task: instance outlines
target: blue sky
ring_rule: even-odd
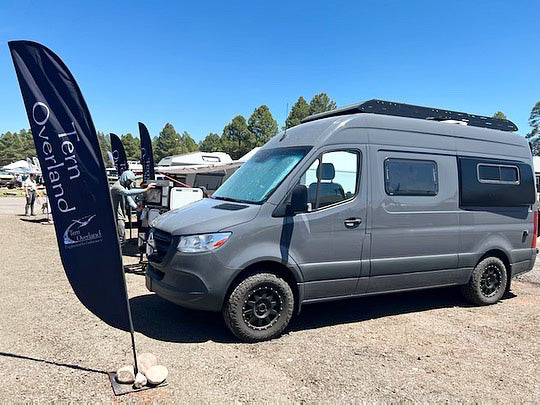
[[[540,98],[540,1],[356,1],[248,2],[114,1],[0,1],[0,133],[29,127],[7,45],[9,39],[28,39],[41,42],[56,52],[73,72],[83,92],[97,129],[106,132],[137,134],[137,121],[145,122],[152,136],[156,136],[167,122],[171,122],[178,132],[187,131],[198,141],[211,132],[221,133],[224,126],[238,113],[248,117],[258,105],[267,104],[281,127],[285,121],[287,102],[291,106],[301,95],[308,100],[316,93],[325,92],[341,106],[368,99],[376,98],[488,115],[500,110],[518,125],[520,135],[529,132],[528,119],[532,107]]]

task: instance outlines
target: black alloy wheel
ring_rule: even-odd
[[[226,300],[222,312],[225,323],[232,333],[241,340],[248,342],[257,342],[271,339],[280,335],[290,322],[294,309],[294,296],[290,285],[282,278],[273,273],[261,272],[247,277],[236,286]]]
[[[280,293],[271,286],[262,286],[253,290],[245,301],[242,311],[244,322],[251,328],[255,330],[263,330],[267,329],[277,322],[283,307],[283,299]]]
[[[500,300],[504,294],[508,284],[508,275],[506,267],[499,257],[486,257],[479,262],[472,272],[469,282],[461,287],[461,291],[464,297],[473,304],[480,305],[488,305],[493,304]]]
[[[493,264],[489,264],[485,269],[481,276],[480,281],[480,289],[484,296],[489,298],[496,294],[496,293],[500,288],[502,284],[502,278],[503,278],[501,270],[497,265]]]

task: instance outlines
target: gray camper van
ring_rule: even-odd
[[[518,129],[509,121],[438,109],[374,100],[308,117],[301,124],[274,137],[218,189],[212,197],[156,218],[149,236],[146,287],[162,297],[185,307],[222,312],[226,324],[237,337],[245,341],[260,341],[279,336],[303,304],[375,294],[453,285],[460,286],[465,298],[478,305],[494,304],[509,288],[512,277],[532,269],[537,254],[536,239],[537,218],[535,184],[530,147],[525,138],[514,133]]]

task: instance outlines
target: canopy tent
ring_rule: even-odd
[[[41,172],[36,165],[31,163],[30,159],[25,160],[20,160],[7,165],[2,167],[2,169],[10,173],[15,174],[27,174],[31,173],[40,174]]]
[[[30,171],[29,164],[26,160],[20,160],[18,161],[17,161],[2,167],[3,170],[22,169],[26,169],[28,171]]]

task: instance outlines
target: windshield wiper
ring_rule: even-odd
[[[236,199],[228,197],[214,196],[211,197],[214,199],[216,199],[226,201],[242,203],[253,204],[258,204],[254,202],[246,200]]]

